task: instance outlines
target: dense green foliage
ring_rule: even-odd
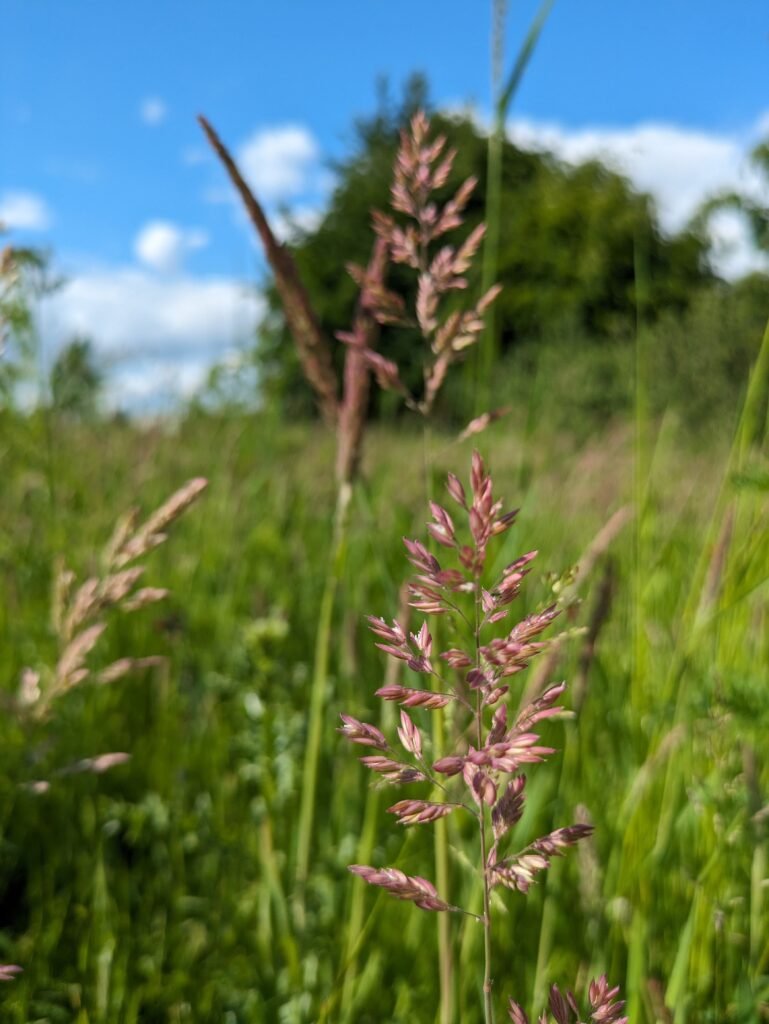
[[[636,398],[635,382],[638,371],[648,396],[649,411],[657,416],[671,416],[690,435],[709,438],[722,437],[732,429],[752,366],[758,353],[763,327],[769,315],[769,277],[757,273],[733,284],[716,283],[697,294],[684,314],[668,311],[640,332],[637,346],[620,339],[603,339],[565,327],[548,333],[545,342],[526,342],[513,351],[495,373],[492,390],[492,405],[512,404],[526,410],[533,400],[548,405],[551,424],[579,436],[602,431],[613,418],[631,413]],[[643,353],[641,367],[636,366],[638,349]],[[455,394],[460,383],[455,380],[449,383]]]
[[[0,960],[22,963],[25,974],[0,990],[3,1020],[122,1024],[177,1021],[382,1023],[433,1020],[436,1004],[435,917],[375,894],[345,872],[365,830],[374,830],[373,862],[431,876],[432,834],[396,832],[385,812],[390,792],[372,793],[356,757],[334,732],[340,709],[373,720],[384,664],[362,622],[366,613],[394,616],[407,566],[399,537],[420,534],[425,517],[421,438],[385,431],[370,438],[366,486],[357,493],[342,595],[334,623],[333,692],[328,705],[306,930],[291,925],[291,863],[305,734],[309,666],[333,509],[331,439],[268,421],[194,414],[174,429],[79,424],[50,410],[36,419],[3,416],[0,456],[0,666],[6,710],[0,721]],[[522,597],[521,613],[548,599],[548,573],[576,563],[612,512],[636,495],[637,513],[584,583],[577,624],[593,621],[602,596],[610,602],[590,659],[588,639],[576,639],[550,672],[569,681],[576,720],[547,727],[562,755],[536,774],[521,839],[585,813],[596,825],[595,843],[555,867],[528,898],[505,893],[495,927],[497,993],[540,1002],[547,984],[574,985],[603,968],[626,989],[635,1024],[651,1023],[664,997],[682,1022],[754,1022],[769,998],[769,954],[765,892],[767,760],[767,579],[766,465],[757,455],[733,468],[718,499],[728,451],[722,440],[703,453],[689,450],[668,424],[658,437],[648,476],[633,483],[632,432],[622,425],[585,447],[550,429],[547,403],[481,438],[500,492],[523,510],[500,559],[536,547],[543,553]],[[50,587],[58,557],[87,574],[119,513],[138,500],[148,512],[187,477],[209,475],[210,491],[153,559],[147,583],[172,587],[170,602],[112,622],[93,660],[98,667],[123,654],[164,653],[168,667],[70,695],[47,723],[25,724],[12,705],[22,667],[51,662]],[[458,1019],[479,1021],[480,928],[454,921]],[[462,851],[474,839],[450,818],[452,898],[469,906],[477,899]],[[103,776],[54,777],[55,768],[107,750],[130,750],[133,761]],[[469,448],[435,436],[435,488],[445,467],[466,475]],[[364,898],[362,942],[345,932],[352,899]],[[52,777],[50,792],[36,795],[22,784]]]
[[[51,402],[58,411],[79,418],[91,418],[97,413],[100,394],[103,383],[103,376],[96,363],[91,341],[87,338],[75,337],[58,354],[51,369],[50,378]]]
[[[37,376],[35,341],[32,300],[50,289],[52,285],[47,276],[47,257],[38,250],[8,244],[0,248],[0,402],[5,404],[14,400],[18,386]]]

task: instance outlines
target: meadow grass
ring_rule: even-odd
[[[405,564],[400,537],[420,533],[424,492],[421,437],[404,429],[378,428],[369,435],[367,468],[352,506],[347,558],[336,609],[318,791],[317,825],[304,932],[297,936],[291,920],[292,867],[313,646],[335,500],[333,439],[317,431],[253,418],[195,414],[172,426],[42,424],[6,417],[2,455],[0,660],[9,695],[22,666],[51,658],[50,589],[58,555],[85,572],[120,510],[140,499],[146,512],[193,474],[211,481],[204,505],[180,524],[172,545],[151,555],[147,583],[171,586],[171,603],[109,626],[100,658],[165,652],[167,667],[62,700],[55,735],[26,734],[11,713],[2,723],[2,960],[24,965],[24,975],[0,991],[4,1019],[66,1021],[406,1021],[436,1019],[435,923],[368,891],[358,906],[360,933],[340,931],[364,887],[346,874],[367,834],[374,859],[416,873],[431,855],[430,839],[383,828],[384,804],[368,798],[363,774],[333,733],[341,710],[376,714],[370,696],[384,671],[365,634],[364,615],[374,609],[396,614]],[[597,829],[584,855],[556,866],[525,901],[507,900],[494,935],[506,989],[541,1005],[545,980],[578,986],[604,970],[624,988],[634,1021],[753,1021],[768,1000],[769,942],[766,925],[766,767],[767,547],[765,480],[754,456],[735,461],[728,444],[697,452],[666,421],[654,432],[638,527],[623,530],[596,564],[577,623],[594,619],[600,580],[609,598],[590,652],[581,640],[562,649],[551,678],[580,679],[578,722],[551,725],[564,756],[531,780],[523,840],[571,819],[577,807]],[[522,509],[509,545],[539,548],[542,572],[577,563],[610,516],[634,497],[634,430],[618,422],[587,444],[513,418],[489,428],[482,444],[502,496]],[[131,750],[133,759],[102,778],[78,777],[40,797],[19,788],[52,743],[62,759],[101,749]],[[456,1019],[480,1021],[483,936],[469,921],[454,934]],[[471,909],[479,894],[464,852],[472,838],[460,821],[448,821],[452,893]],[[467,463],[470,445],[435,434],[435,477]],[[548,584],[534,575],[523,602],[539,603]]]

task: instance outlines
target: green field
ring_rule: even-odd
[[[0,961],[22,964],[24,973],[0,990],[3,1021],[132,1022],[427,1022],[437,1018],[436,917],[390,899],[346,873],[348,863],[390,864],[434,878],[432,829],[398,830],[385,810],[389,793],[367,789],[369,779],[336,731],[341,711],[378,723],[384,663],[365,626],[365,614],[395,617],[408,567],[400,537],[424,535],[426,485],[422,434],[380,426],[369,434],[334,615],[305,919],[295,920],[294,860],[316,627],[329,555],[335,491],[333,437],[263,417],[190,413],[175,424],[77,423],[52,413],[3,415],[0,449],[0,674],[5,683],[0,745]],[[765,463],[757,449],[723,440],[698,445],[669,417],[653,422],[616,420],[584,441],[550,426],[544,415],[503,419],[475,441],[494,473],[496,491],[522,512],[499,552],[499,564],[535,547],[541,554],[518,602],[521,614],[547,601],[551,574],[579,565],[588,570],[568,619],[588,630],[514,680],[513,705],[537,673],[568,681],[573,720],[545,725],[544,737],[562,752],[533,774],[521,828],[523,840],[581,817],[595,823],[595,836],[552,869],[527,897],[505,891],[494,912],[496,996],[540,1007],[552,982],[579,990],[602,970],[624,989],[632,1022],[754,1022],[769,1015],[769,895],[766,890],[769,565]],[[118,516],[134,503],[147,514],[188,478],[207,476],[210,488],[148,560],[147,584],[171,588],[168,600],[128,615],[114,614],[90,661],[95,670],[125,655],[163,654],[166,663],[106,686],[83,684],[57,702],[47,721],[29,721],[13,703],[21,670],[55,663],[57,651],[50,610],[53,579],[62,558],[83,579],[93,568]],[[481,1022],[482,932],[475,921],[451,917],[452,993],[458,1022]],[[474,836],[449,818],[451,900],[472,908],[479,900],[471,857]],[[428,441],[429,485],[436,494],[448,468],[466,480],[472,444],[435,432]],[[132,759],[105,774],[54,775],[58,767],[107,751],[130,751]],[[610,540],[600,531],[624,507],[624,523]],[[36,794],[27,783],[51,778],[50,790]]]

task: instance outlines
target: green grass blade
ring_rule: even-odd
[[[482,295],[494,285],[498,278],[501,223],[502,183],[502,155],[506,119],[513,101],[554,4],[556,0],[543,0],[531,24],[508,77],[495,98],[494,120],[488,143],[486,208],[485,215],[487,230],[483,250],[482,277]],[[491,398],[490,394],[492,371],[498,357],[495,306],[493,302],[486,315],[486,324],[477,355],[476,414],[487,410]],[[502,18],[497,16],[496,33],[502,33]],[[502,49],[498,42],[495,48]]]

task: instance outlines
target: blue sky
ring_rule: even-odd
[[[204,111],[238,155],[248,176],[273,213],[289,207],[300,222],[317,216],[332,182],[326,162],[349,151],[352,119],[374,109],[376,77],[386,74],[395,90],[414,69],[427,74],[436,103],[452,107],[471,104],[481,118],[489,108],[490,2],[375,0],[265,3],[260,0],[134,0],[130,5],[79,0],[0,0],[3,45],[0,78],[0,211],[17,241],[50,247],[69,284],[44,312],[40,324],[51,352],[75,329],[90,332],[128,402],[147,393],[161,381],[191,391],[210,363],[247,338],[259,303],[243,287],[260,275],[260,257],[216,163],[208,156],[194,117]],[[749,146],[769,130],[769,8],[764,0],[557,0],[513,111],[509,132],[522,144],[550,147],[568,160],[600,153],[658,197],[663,223],[672,230],[683,224],[701,197],[724,185],[760,189],[743,159]],[[738,223],[721,224],[725,271],[735,274],[758,263]],[[512,58],[537,4],[510,0],[506,25],[507,60]]]

